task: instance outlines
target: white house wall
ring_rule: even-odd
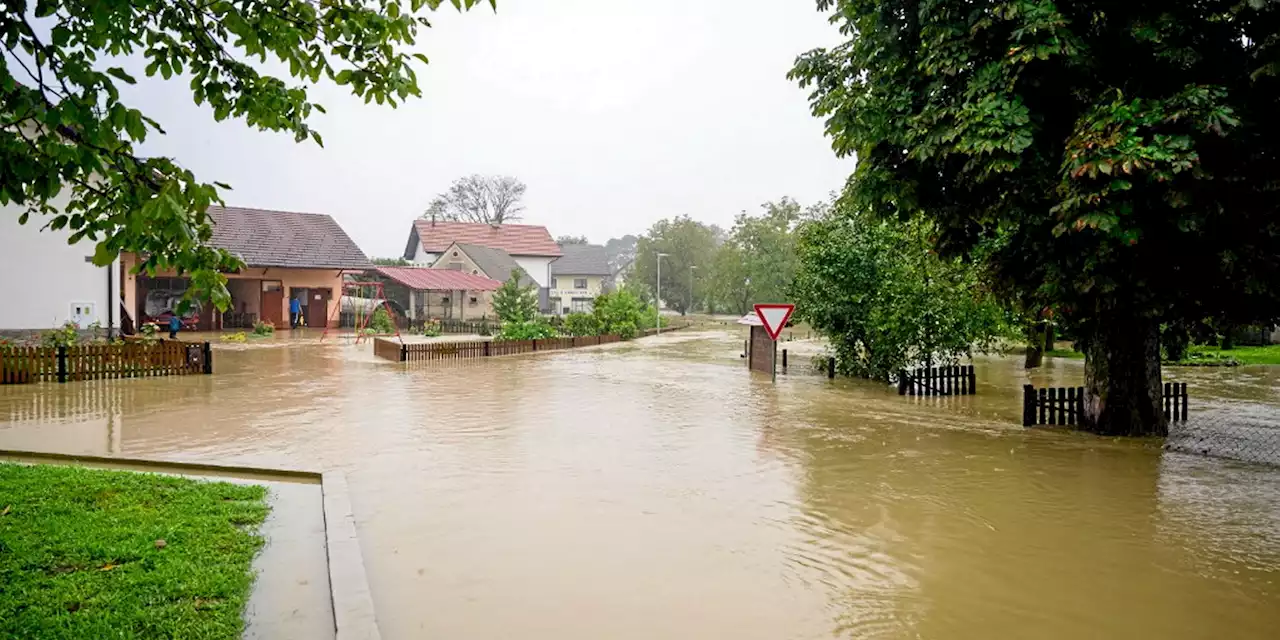
[[[437,253],[432,253],[424,251],[422,244],[418,243],[415,251],[415,255],[412,261],[415,265],[424,266],[429,266],[435,262],[441,254]]]
[[[527,272],[530,276],[541,288],[545,288],[549,287],[550,279],[550,265],[554,258],[546,257],[520,256],[513,256],[516,263]]]
[[[18,225],[18,218],[25,208],[12,205],[0,206],[0,301],[0,331],[40,330],[58,327],[70,320],[77,320],[83,329],[95,321],[107,328],[110,308],[115,327],[119,328],[119,262],[115,262],[109,268],[98,267],[89,262],[95,250],[95,243],[87,238],[74,245],[68,245],[69,230],[40,230],[51,218],[34,216],[24,225]],[[91,312],[73,319],[73,309],[76,305],[81,308],[91,307]],[[116,299],[108,299],[108,277]]]

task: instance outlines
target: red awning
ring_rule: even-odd
[[[455,270],[405,267],[377,267],[376,271],[383,276],[409,288],[417,290],[444,291],[466,290],[471,291],[493,291],[498,289],[502,283],[492,279]]]

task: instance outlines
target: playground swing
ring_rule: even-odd
[[[394,336],[403,342],[401,335],[395,321],[395,316],[386,299],[383,282],[362,282],[344,282],[341,296],[330,317],[325,331],[321,338],[322,342],[328,334],[331,327],[341,327],[342,315],[350,310],[353,322],[355,344],[360,344],[365,338]],[[384,327],[376,327],[374,320],[378,310],[384,310],[390,325],[390,332]]]

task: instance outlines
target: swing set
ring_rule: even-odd
[[[395,336],[399,341],[404,342],[395,321],[395,315],[386,299],[383,282],[353,281],[344,283],[341,298],[331,314],[325,330],[321,337],[322,342],[332,327],[340,327],[343,313],[347,312],[349,306],[352,315],[355,334],[355,344],[359,344],[367,338]],[[391,327],[391,332],[378,331],[379,327],[373,326],[373,320],[379,310],[384,311]]]

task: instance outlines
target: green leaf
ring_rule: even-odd
[[[136,84],[136,80],[122,69],[118,67],[111,67],[107,69],[107,73],[129,84]]]

